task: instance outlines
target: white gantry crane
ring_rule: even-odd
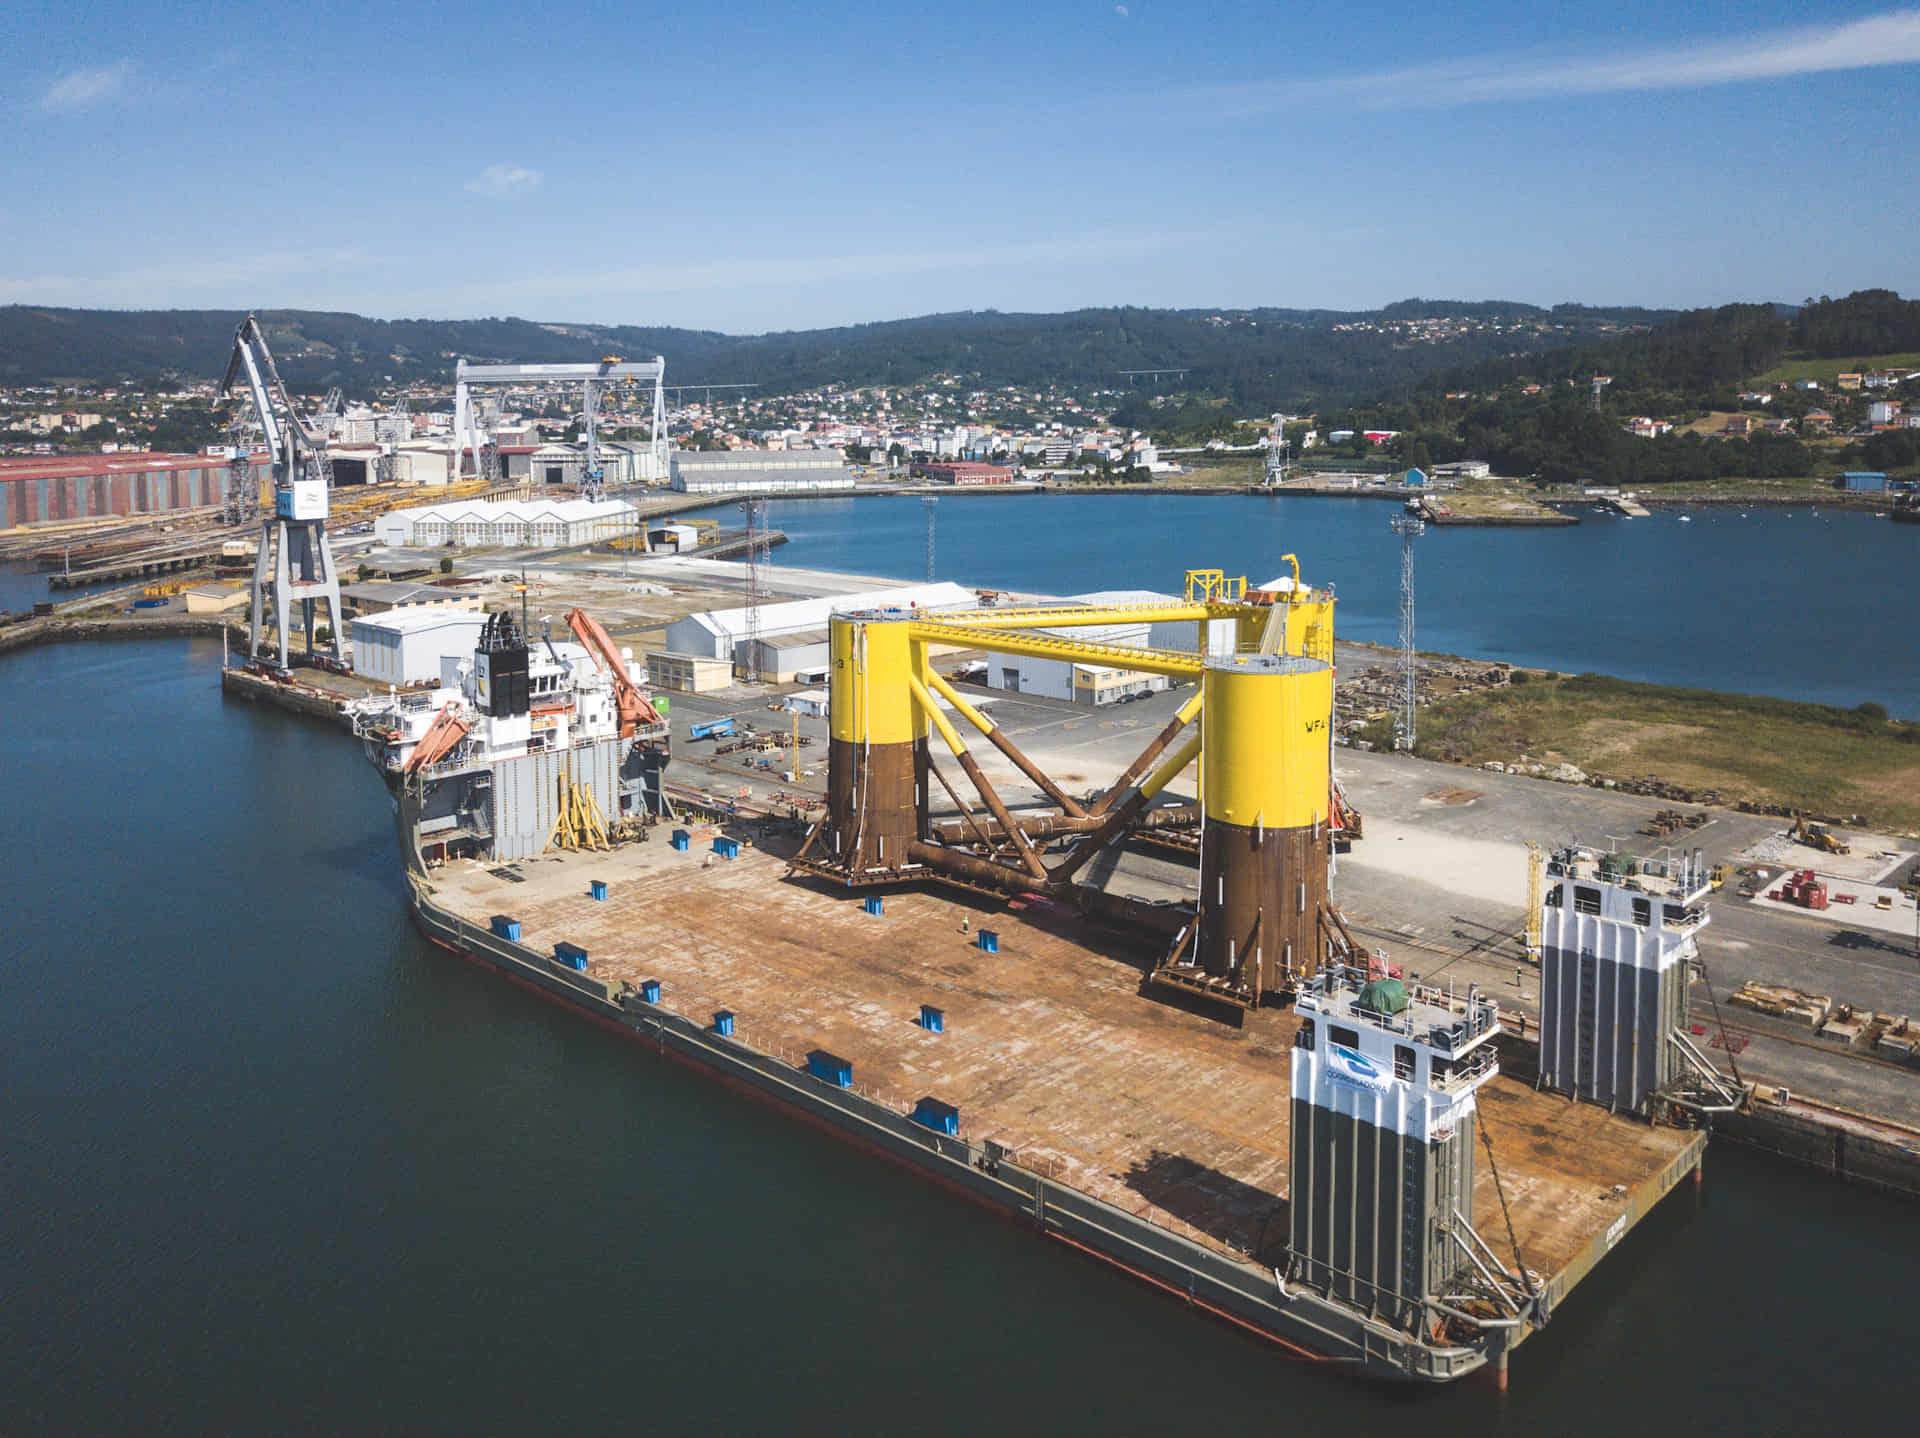
[[[251,659],[259,660],[265,621],[272,620],[281,667],[291,667],[293,657],[289,623],[291,605],[299,603],[308,658],[315,656],[314,620],[316,604],[327,605],[329,635],[326,644],[334,663],[341,663],[342,614],[337,572],[325,532],[331,476],[325,436],[304,420],[281,380],[256,315],[249,313],[237,328],[232,356],[218,393],[224,398],[243,371],[259,425],[271,456],[275,502],[273,512],[264,519],[253,577],[249,650]]]
[[[651,478],[665,480],[667,472],[663,379],[664,358],[631,362],[610,356],[596,363],[498,364],[475,365],[460,359],[456,368],[454,435],[456,467],[466,452],[472,451],[475,475],[484,473],[483,452],[487,441],[475,423],[469,385],[480,383],[524,383],[548,381],[578,381],[584,384],[583,429],[585,448],[582,489],[587,498],[599,498],[604,486],[597,439],[597,420],[600,395],[608,384],[623,379],[651,380],[653,387]]]

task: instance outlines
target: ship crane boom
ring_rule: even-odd
[[[622,738],[660,738],[666,733],[666,721],[628,675],[623,658],[604,628],[582,609],[575,608],[566,613],[566,622],[578,641],[586,648],[597,666],[610,673],[620,714],[620,733]]]

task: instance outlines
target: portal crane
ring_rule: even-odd
[[[619,709],[621,737],[653,741],[664,739],[667,733],[667,721],[628,676],[623,658],[604,628],[583,610],[576,608],[567,612],[566,621],[576,638],[588,651],[597,666],[610,672]]]
[[[344,628],[337,574],[325,532],[331,477],[325,437],[305,421],[281,379],[255,313],[248,313],[236,330],[233,353],[217,394],[225,398],[242,371],[271,457],[275,497],[274,511],[263,524],[253,578],[249,657],[259,660],[269,591],[280,663],[287,668],[293,658],[288,624],[290,604],[299,600],[308,657],[315,655],[314,606],[325,602],[331,616],[328,643],[334,664],[342,663],[341,636]]]

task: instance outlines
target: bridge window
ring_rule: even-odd
[[[1396,1078],[1412,1081],[1415,1075],[1417,1058],[1415,1050],[1410,1045],[1396,1044],[1394,1052],[1394,1065]]]
[[[1636,924],[1643,926],[1650,926],[1652,915],[1651,900],[1645,897],[1635,897],[1632,901],[1633,919]]]
[[[1601,912],[1601,896],[1599,888],[1586,886],[1574,886],[1574,906],[1577,912],[1585,914],[1596,915]]]
[[[1329,1026],[1329,1038],[1332,1043],[1357,1050],[1360,1046],[1359,1036],[1356,1030],[1340,1026]]]

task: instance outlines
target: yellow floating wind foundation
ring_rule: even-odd
[[[835,615],[830,620],[828,814],[793,863],[796,869],[853,886],[935,878],[1001,893],[1051,893],[1094,910],[1137,909],[1075,882],[1075,875],[1106,846],[1136,829],[1201,831],[1201,884],[1191,911],[1160,905],[1151,926],[1179,937],[1155,975],[1245,1003],[1316,970],[1329,948],[1347,943],[1327,902],[1328,849],[1335,812],[1331,770],[1333,595],[1300,584],[1295,573],[1262,591],[1215,570],[1190,573],[1186,599],[1139,605],[1061,605],[979,610],[951,616],[894,610]],[[1106,790],[1084,801],[1065,791],[929,664],[932,646],[1038,657],[1164,676],[1198,685],[1167,724]],[[989,741],[1060,810],[1057,814],[1012,813],[968,748],[968,729]],[[1196,651],[1138,647],[1073,636],[1080,627],[1194,623]],[[1168,784],[1199,763],[1201,803],[1148,810]],[[960,814],[958,822],[928,823],[929,785],[942,788]],[[1216,621],[1232,622],[1236,654],[1209,657],[1206,640]],[[966,782],[950,782],[928,752],[930,735],[951,754]],[[1044,851],[1061,842],[1068,846],[1048,868]]]

